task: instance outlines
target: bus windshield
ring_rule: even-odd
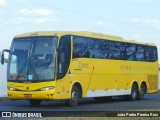
[[[11,53],[8,62],[8,80],[11,81],[27,81],[25,80],[34,81],[41,81],[54,80],[55,76],[56,50],[58,39],[57,37],[30,37],[28,38],[15,38],[13,41],[11,48]]]

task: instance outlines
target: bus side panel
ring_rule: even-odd
[[[82,89],[82,97],[85,97],[86,96],[86,92],[88,88],[92,74],[93,70],[92,61],[91,59],[84,58],[82,59],[72,59],[72,61],[71,61],[69,69],[65,77],[60,80],[57,80],[56,87],[56,91],[57,99],[68,99],[70,98],[70,94],[73,86],[75,83],[79,83],[81,85]]]
[[[157,81],[158,74],[156,74],[157,72],[157,66],[156,62],[140,62],[130,61],[114,60],[94,59],[80,58],[78,59],[73,59],[71,62],[70,66],[69,71],[65,77],[61,80],[58,80],[56,85],[57,91],[57,99],[66,99],[70,98],[70,93],[75,82],[76,83],[77,82],[81,84],[82,88],[82,96],[85,97],[109,96],[126,95],[130,94],[131,93],[131,89],[133,82],[137,82],[139,90],[142,82],[144,81],[147,86],[149,94],[150,93],[157,91],[158,87]]]
[[[95,59],[93,63],[94,69],[95,67],[92,77],[89,87],[89,88],[87,92],[87,96],[92,97],[101,96],[105,96],[124,95],[129,94],[131,93],[131,89],[133,82],[137,82],[139,90],[142,82],[144,81],[147,85],[149,92],[153,92],[157,90],[157,74],[156,63],[146,62],[140,62],[116,60],[111,60]],[[151,80],[148,81],[148,77],[149,75]]]
[[[75,83],[79,83],[81,85],[82,89],[82,97],[85,97],[85,94],[88,87],[90,76],[90,74],[80,74],[70,73],[72,74],[67,74],[63,79],[57,80],[56,85],[56,96],[57,98],[55,99],[68,99],[70,98],[70,94],[73,86]]]

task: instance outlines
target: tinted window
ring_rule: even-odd
[[[70,63],[71,51],[71,40],[70,38],[72,37],[68,36],[62,36],[60,40],[59,46],[58,57],[58,74],[57,78],[59,79],[63,78],[66,74],[69,68]]]
[[[145,56],[144,51],[144,46],[140,45],[137,45],[136,56],[136,60],[139,61],[144,61],[145,59],[145,57],[144,54]]]
[[[101,48],[102,54],[102,58],[107,59],[109,58],[109,54],[110,54],[109,50],[110,46],[109,45],[109,41],[102,41]]]
[[[102,48],[103,50],[102,46],[103,42],[104,41],[95,39],[92,39],[88,40],[88,51],[90,55],[89,54],[90,58],[103,58],[104,57],[103,54]]]
[[[138,61],[149,61],[149,62],[158,60],[157,59],[157,51],[156,47],[147,46],[130,43],[127,43],[115,41],[105,40],[92,38],[82,37],[74,37],[74,43],[73,58],[93,58],[108,59],[121,60]]]
[[[157,48],[155,47],[151,47],[151,61],[156,61],[158,59],[157,54]]]
[[[125,43],[119,42],[114,42],[114,52],[113,59],[122,60],[126,59],[125,58]]]
[[[126,60],[133,60],[131,61],[135,60],[136,50],[136,45],[134,44],[127,43],[126,50]]]
[[[150,46],[146,46],[145,49],[145,60],[149,62],[150,60],[151,62],[151,47]]]
[[[76,58],[84,58],[84,57],[88,58],[89,56],[88,45],[87,40],[88,42],[89,38],[79,37],[74,37],[74,42],[73,57]]]

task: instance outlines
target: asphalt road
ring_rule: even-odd
[[[119,111],[138,110],[153,110],[160,111],[160,94],[154,94],[150,95],[145,95],[145,96],[144,100],[136,101],[126,101],[122,99],[118,98],[113,98],[113,100],[109,102],[97,102],[93,99],[86,99],[82,100],[78,106],[74,107],[68,107],[65,103],[64,101],[54,102],[56,101],[43,101],[40,106],[36,107],[30,106],[31,105],[27,102],[29,101],[21,100],[12,101],[8,100],[4,100],[0,101],[0,111]]]

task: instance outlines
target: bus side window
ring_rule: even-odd
[[[135,60],[136,46],[137,45],[133,44],[127,43],[126,46],[126,60],[134,61]]]
[[[109,48],[108,41],[104,41],[104,39],[101,43],[101,48],[102,54],[101,58],[106,59],[108,59],[109,53]]]
[[[73,54],[73,58],[89,58],[90,54],[88,50],[88,42],[86,42],[90,39],[89,38],[83,37],[79,37],[75,36],[74,39]]]
[[[103,58],[103,53],[102,48],[103,50],[102,45],[103,41],[102,40],[94,39],[96,38],[92,38],[87,40],[88,44],[88,49],[90,57],[91,58]]]
[[[114,49],[114,44],[111,40],[109,43],[108,41],[109,48],[109,52],[108,59],[113,59],[114,51],[113,53]]]
[[[147,46],[145,46],[145,61],[150,62],[151,60],[151,53],[150,50],[151,52],[151,47]]]
[[[157,56],[157,48],[155,47],[151,47],[151,60],[152,62],[156,61],[158,57]]]
[[[71,55],[71,36],[62,36],[60,40],[59,46],[58,57],[58,72],[57,79],[59,79],[63,78],[66,74],[69,68]]]
[[[137,61],[144,61],[145,59],[145,57],[144,54],[145,56],[144,51],[144,46],[140,45],[137,45],[136,58]]]
[[[121,55],[121,60],[125,60],[126,58],[126,52],[125,47],[125,43],[122,42],[120,45],[120,49],[121,53],[120,51]]]
[[[114,59],[119,60],[124,60],[125,58],[125,43],[119,42],[115,42],[114,47]]]

